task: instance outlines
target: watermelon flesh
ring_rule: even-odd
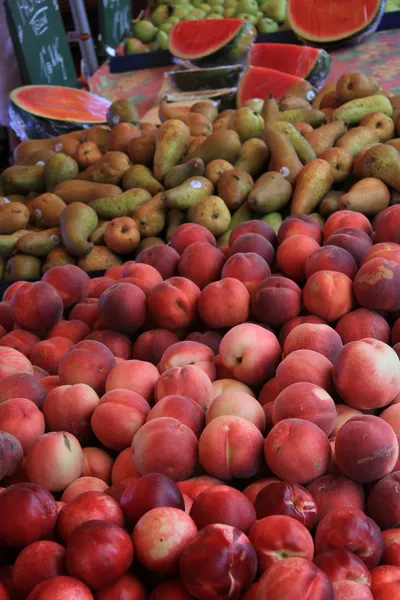
[[[219,51],[232,42],[239,33],[244,25],[244,20],[237,18],[228,18],[224,19],[204,19],[189,21],[182,21],[175,24],[171,31],[169,38],[169,51],[175,56],[182,59],[191,60],[206,57]]]
[[[242,106],[248,100],[255,98],[265,99],[271,94],[276,98],[287,93],[290,87],[299,82],[303,81],[303,79],[293,75],[269,68],[251,66],[244,75],[241,80],[237,95],[237,103],[238,107]]]
[[[304,78],[310,73],[318,60],[321,50],[316,48],[290,44],[268,43],[258,43],[253,45],[250,51],[249,65],[253,66],[273,69]]]
[[[288,17],[290,25],[296,34],[304,40],[318,43],[331,42],[353,37],[364,30],[368,31],[375,22],[378,15],[384,11],[385,0],[338,0],[289,0],[288,7]]]

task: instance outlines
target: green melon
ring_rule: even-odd
[[[66,133],[99,124],[105,124],[107,112],[111,102],[105,99],[78,89],[60,86],[42,85],[31,85],[17,88],[10,93],[10,111],[13,127],[21,139],[40,139],[54,137]]]
[[[308,43],[325,47],[336,47],[348,44],[357,44],[365,37],[376,30],[384,13],[386,0],[335,0],[288,0],[288,18],[290,25],[297,36]]]

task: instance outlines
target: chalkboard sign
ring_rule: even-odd
[[[60,85],[72,87],[78,87],[77,77],[73,62],[57,0],[4,0],[8,24],[12,38],[19,67],[26,84],[49,85]]]
[[[132,4],[131,0],[99,0],[98,6],[99,10],[99,17],[100,31],[103,44],[106,46],[116,47],[122,40],[126,32],[130,29],[130,25],[132,17]]]

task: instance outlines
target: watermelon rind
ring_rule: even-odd
[[[179,70],[166,73],[165,76],[171,87],[181,92],[187,92],[213,90],[223,88],[232,88],[238,86],[240,76],[244,67],[240,65],[224,66],[212,68]]]
[[[309,73],[305,78],[305,79],[311,83],[314,87],[319,88],[323,85],[327,77],[332,66],[332,58],[325,49],[321,49],[317,60]]]
[[[342,47],[348,45],[356,45],[360,43],[367,37],[376,31],[385,12],[386,0],[377,0],[377,8],[375,13],[368,22],[357,28],[351,31],[346,31],[345,33],[329,36],[319,36],[307,31],[301,26],[296,23],[290,9],[291,5],[291,0],[288,1],[288,21],[293,31],[298,38],[309,45],[317,47],[322,47],[328,50]],[[352,8],[351,3],[346,8],[351,11]],[[309,24],[312,25],[312,19]],[[306,2],[309,0],[303,0]]]

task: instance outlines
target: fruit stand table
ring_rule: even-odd
[[[381,82],[384,87],[393,92],[400,94],[400,55],[398,50],[400,43],[400,29],[377,32],[366,41],[358,46],[345,48],[331,53],[333,58],[333,64],[328,81],[335,81],[344,71],[361,71],[374,76]],[[119,98],[133,97],[141,117],[154,105],[155,100],[159,94],[164,80],[164,73],[171,70],[170,66],[123,73],[111,74],[108,64],[103,64],[89,81],[90,91],[113,101]]]

